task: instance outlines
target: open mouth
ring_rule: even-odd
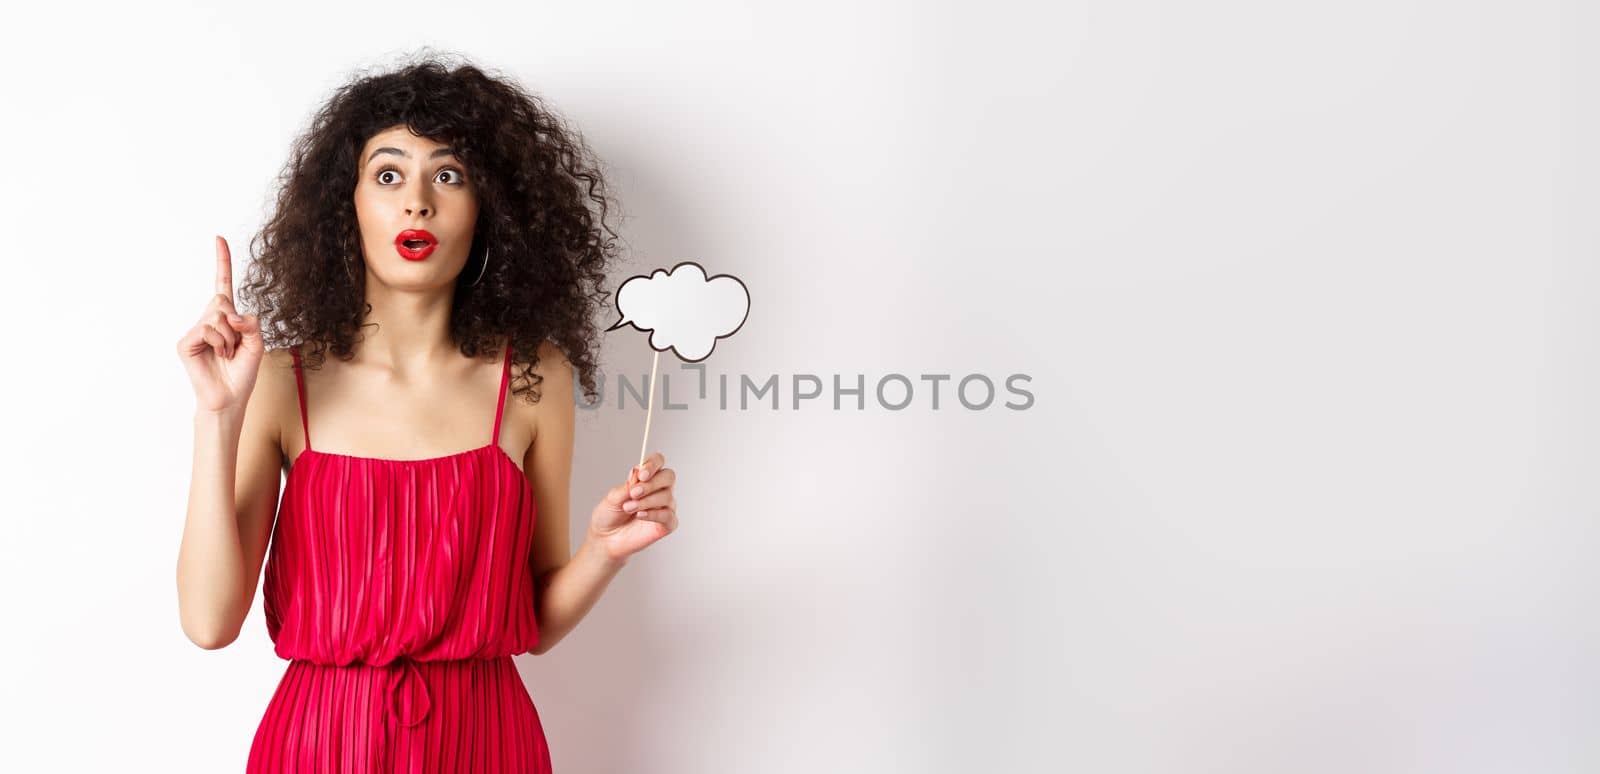
[[[437,244],[436,238],[430,233],[425,230],[417,229],[408,229],[399,233],[395,240],[396,249],[401,256],[409,260],[421,260],[433,251]]]

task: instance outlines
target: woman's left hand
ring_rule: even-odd
[[[605,550],[609,557],[618,561],[624,560],[675,530],[678,524],[673,488],[676,476],[672,469],[664,467],[664,456],[658,451],[648,457],[642,465],[632,468],[625,483],[611,489],[593,509],[588,537]]]

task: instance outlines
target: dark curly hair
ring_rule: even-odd
[[[250,243],[253,260],[237,295],[260,316],[266,346],[303,346],[306,367],[320,367],[326,350],[348,362],[371,307],[363,302],[366,275],[353,196],[359,173],[359,153],[368,139],[391,126],[404,125],[416,134],[452,146],[474,184],[480,212],[465,277],[478,275],[483,245],[493,245],[493,258],[476,286],[457,279],[449,332],[466,357],[500,356],[508,336],[512,340],[515,392],[536,403],[541,376],[534,373],[540,343],[549,340],[571,361],[589,403],[599,400],[595,377],[600,334],[594,318],[610,295],[605,286],[607,265],[616,257],[617,234],[605,222],[610,197],[600,166],[580,135],[541,100],[509,79],[489,74],[467,62],[449,66],[430,53],[388,73],[362,74],[337,89],[297,140],[279,177],[275,211]]]

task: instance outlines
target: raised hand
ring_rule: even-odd
[[[674,491],[676,475],[672,469],[664,467],[664,456],[656,451],[642,465],[632,468],[625,483],[609,490],[592,512],[589,536],[614,559],[622,560],[641,550],[675,530],[678,524]]]
[[[256,315],[240,316],[234,306],[231,255],[226,240],[217,235],[215,292],[208,301],[197,323],[178,341],[177,350],[195,391],[197,411],[223,412],[236,411],[241,413],[253,389],[264,351],[259,321]]]

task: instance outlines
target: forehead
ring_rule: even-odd
[[[447,145],[446,144],[429,138],[416,135],[403,125],[398,125],[381,131],[369,138],[364,145],[362,153],[363,159],[375,149],[379,147],[395,147],[406,151],[416,158]]]

